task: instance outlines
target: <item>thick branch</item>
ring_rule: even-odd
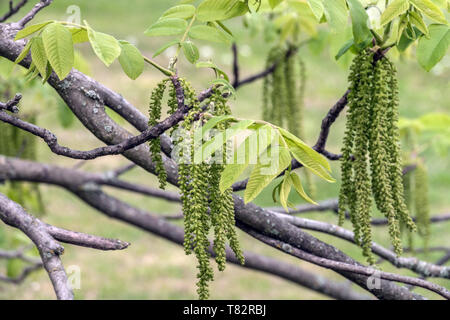
[[[395,253],[385,248],[374,242],[372,242],[371,248],[373,253],[385,259],[398,268],[407,268],[423,276],[445,278],[450,279],[450,267],[447,267],[426,262],[427,261],[422,261],[416,258],[398,257]],[[354,233],[339,226],[319,221],[296,217],[285,214],[277,213],[277,216],[285,220],[298,227],[309,230],[325,233],[343,239],[352,243],[355,243],[354,238]]]
[[[52,236],[46,230],[46,226],[39,220],[26,213],[21,206],[15,203],[0,193],[0,219],[5,223],[20,230],[29,237],[38,249],[44,266],[52,282],[57,298],[62,300],[73,299],[73,293],[68,284],[68,279],[65,271],[59,256],[64,252],[64,248],[56,242]]]
[[[277,249],[314,264],[320,266],[336,271],[343,272],[350,272],[362,275],[403,283],[421,287],[427,289],[440,295],[450,301],[450,292],[445,288],[433,283],[421,279],[384,272],[356,265],[336,261],[313,255],[279,240],[274,239],[260,233],[250,228],[240,225],[240,228],[244,230],[249,234],[259,240]]]
[[[49,82],[56,90],[83,124],[98,138],[108,144],[117,144],[128,138],[130,134],[111,120],[99,106],[98,102],[84,94],[84,90],[92,90],[94,93],[104,87],[86,76],[76,71],[72,71],[64,81],[59,81],[56,76],[50,77]],[[307,252],[336,260],[344,260],[356,264],[356,262],[335,248],[322,242],[317,239],[258,207],[252,204],[245,205],[240,197],[235,196],[235,204],[236,218],[247,224],[266,232],[275,232],[273,235]],[[422,297],[410,292],[405,288],[399,287],[389,282],[381,281],[381,290],[376,291],[367,287],[367,276],[358,275],[342,272],[341,274],[382,299],[413,299]],[[14,61],[23,47],[23,43],[13,41],[16,30],[8,29],[8,26],[0,25],[0,32],[4,33],[0,41],[0,54]],[[123,154],[133,162],[150,172],[155,173],[155,164],[151,162],[148,146],[142,145],[136,148],[127,151]],[[168,181],[173,184],[177,184],[178,177],[176,165],[170,161],[165,161],[165,167],[168,174]],[[29,60],[24,60],[23,65],[29,64]],[[91,112],[93,108],[97,108],[97,112]]]
[[[112,240],[61,229],[44,223],[38,219],[30,215],[19,205],[0,193],[0,218],[4,223],[20,230],[35,244],[39,251],[44,266],[52,282],[56,295],[58,299],[73,299],[73,293],[68,283],[68,279],[60,258],[64,251],[64,249],[56,240],[77,245],[104,250],[121,250],[126,248],[130,244],[116,240]],[[35,269],[30,268],[28,273]]]
[[[81,171],[40,164],[16,159],[0,157],[0,172],[6,178],[21,181],[28,181],[41,182],[60,186],[75,194],[88,204],[107,216],[127,223],[176,243],[183,246],[184,231],[179,227],[169,223],[162,218],[131,206],[104,193],[99,189],[84,188],[85,183],[94,174]],[[330,281],[327,279],[294,266],[277,260],[246,251],[244,255],[246,260],[244,267],[275,275],[334,298],[339,299],[367,299],[370,297],[353,292],[348,286]],[[240,263],[229,248],[227,248],[227,260],[239,266]],[[209,252],[213,254],[212,248]]]

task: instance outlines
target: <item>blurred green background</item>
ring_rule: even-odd
[[[121,252],[103,252],[67,245],[63,261],[66,267],[73,265],[81,267],[81,289],[75,291],[76,299],[195,299],[196,263],[192,256],[187,257],[181,247],[122,223],[106,218],[65,191],[55,187],[43,186],[43,193],[48,212],[43,220],[56,226],[131,242],[131,247]],[[66,20],[70,14],[66,10],[72,5],[79,6],[82,20],[86,20],[95,29],[135,43],[149,57],[166,40],[145,37],[143,33],[163,12],[177,1],[171,0],[89,1],[57,0],[54,4],[40,13],[35,22],[49,19]],[[345,66],[339,66],[332,57],[337,52],[326,48],[319,54],[304,46],[300,52],[307,64],[306,113],[305,117],[306,141],[313,145],[320,130],[320,122],[328,110],[346,90],[347,84]],[[401,59],[398,63],[400,87],[401,116],[413,118],[429,112],[450,112],[449,88],[450,62],[448,54],[432,73],[425,73],[414,60]],[[327,297],[275,277],[229,265],[224,273],[217,272],[211,287],[211,299],[323,299]],[[89,47],[79,46],[90,65],[90,73],[93,78],[120,93],[146,114],[150,91],[162,77],[158,72],[150,68],[136,81],[128,80],[116,62],[108,69],[96,58]],[[84,150],[103,145],[77,122],[70,130],[65,129],[59,124],[57,106],[45,106],[46,98],[25,93],[21,109],[36,108],[40,111],[39,125],[49,128],[58,136],[60,144]],[[429,146],[423,153],[429,170],[431,211],[433,215],[450,212],[449,190],[450,175],[448,158],[438,154]],[[266,54],[270,48],[261,35],[250,35],[238,18],[226,24],[237,35],[243,76],[258,72],[264,67]],[[0,299],[54,299],[54,294],[45,271],[38,271],[19,286],[0,284]],[[240,117],[253,119],[261,117],[261,81],[239,89],[236,99],[231,101],[234,114]],[[337,281],[346,281],[335,273],[289,257],[259,243],[240,232],[243,248],[289,262]],[[156,214],[170,214],[179,212],[179,205],[115,190],[106,190],[134,205]],[[216,63],[225,70],[231,71],[232,54],[230,48],[202,43],[199,48],[204,59],[213,58]],[[197,70],[183,60],[179,73],[190,79],[199,91],[213,78],[209,71]],[[114,156],[87,162],[82,168],[89,171],[111,171],[127,163],[121,156]],[[450,244],[450,222],[432,225],[431,246]],[[329,151],[339,153],[346,118],[342,116],[333,126],[327,146]],[[69,167],[76,165],[77,161],[53,155],[44,144],[39,145],[39,160]],[[361,261],[360,249],[350,244],[325,235],[314,233],[320,239],[331,242],[347,254]],[[332,185],[315,179],[318,200],[336,197],[339,189],[339,180]],[[157,183],[154,177],[140,169],[135,169],[125,175],[124,179],[155,187]],[[374,240],[386,246],[390,245],[387,228],[376,227]],[[304,216],[336,224],[338,218],[332,213],[313,213]],[[260,205],[273,206],[270,187],[255,201]],[[10,239],[18,236],[10,229],[1,224],[2,237]],[[422,259],[435,262],[441,255],[433,253],[417,255]],[[161,65],[168,65],[168,57],[163,54],[156,59]],[[339,163],[333,162],[333,175],[339,178]],[[14,17],[20,18],[32,6],[32,2]],[[381,267],[387,272],[397,269],[384,262]],[[449,288],[450,280],[431,280]],[[437,296],[423,290],[415,290],[431,299]],[[6,1],[1,1],[0,12],[6,12]],[[304,202],[293,196],[292,201],[299,204]],[[404,270],[396,270],[408,276],[413,274]],[[56,95],[49,87],[45,94]],[[5,272],[5,264],[0,264],[0,272]],[[131,131],[136,132],[128,125],[121,123]],[[421,247],[421,240],[417,238],[417,246]],[[345,227],[351,229],[350,223],[346,222]],[[11,243],[21,243],[20,239]]]

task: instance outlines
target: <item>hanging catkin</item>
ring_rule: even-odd
[[[354,227],[355,241],[362,246],[364,254],[370,263],[374,262],[371,252],[371,215],[372,195],[378,209],[387,218],[391,240],[397,255],[402,253],[399,222],[403,222],[409,230],[415,230],[415,226],[409,215],[404,199],[404,194],[402,178],[402,163],[399,150],[399,137],[397,125],[398,115],[398,91],[395,70],[392,64],[385,58],[374,62],[374,52],[368,48],[356,56],[351,67],[351,71],[349,76],[350,90],[348,97],[348,117],[342,152],[342,184],[339,199],[339,221],[342,225],[347,209]]]
[[[153,126],[157,124],[161,117],[161,112],[162,102],[168,79],[164,79],[164,80],[157,84],[157,85],[151,94],[149,109],[149,127]],[[161,153],[161,143],[159,137],[149,141],[150,150],[152,159],[155,165],[155,171],[158,177],[161,189],[165,189],[167,182],[167,174],[165,170]]]
[[[428,179],[427,170],[424,164],[419,160],[414,171],[414,178],[415,182],[414,189],[415,190],[414,195],[415,213],[418,230],[419,235],[424,239],[424,248],[428,250],[428,245],[430,234],[430,211],[428,199]]]
[[[208,234],[212,228],[214,235],[213,249],[218,267],[221,272],[225,269],[226,257],[226,242],[228,241],[237,258],[243,265],[244,259],[239,244],[235,228],[234,211],[234,202],[231,189],[221,193],[219,186],[221,175],[224,168],[223,163],[210,163],[205,161],[197,162],[194,154],[202,149],[194,144],[194,137],[196,130],[200,130],[204,119],[197,120],[200,110],[210,113],[214,116],[230,114],[230,110],[221,92],[216,90],[202,108],[191,86],[186,81],[179,79],[184,91],[185,104],[192,106],[190,111],[180,126],[183,130],[183,134],[179,134],[175,142],[179,161],[179,178],[178,182],[181,193],[182,206],[184,218],[185,235],[184,246],[186,254],[194,253],[198,262],[197,291],[200,299],[207,299],[209,295],[208,283],[213,280],[213,272],[210,262],[209,243]],[[174,90],[172,88],[168,103],[172,105],[170,112],[174,112],[176,100]],[[216,128],[222,131],[227,128],[226,123],[220,123]],[[224,151],[221,156],[225,158],[226,154]]]
[[[301,57],[295,54],[296,48],[289,46],[283,49],[276,45],[269,53],[266,63],[267,68],[275,67],[274,71],[264,79],[263,90],[263,120],[286,128],[289,132],[304,140],[304,126],[303,122],[304,114],[304,104],[306,77],[305,65]],[[310,195],[314,198],[316,191],[310,172],[309,171],[304,171],[305,179]]]

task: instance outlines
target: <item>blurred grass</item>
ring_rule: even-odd
[[[82,272],[81,290],[76,290],[76,299],[195,299],[195,261],[192,256],[186,257],[182,248],[130,226],[104,217],[67,192],[55,187],[44,186],[43,191],[49,214],[45,218],[46,222],[70,229],[124,240],[132,243],[131,247],[121,252],[101,252],[67,245],[63,261],[66,266],[75,265],[80,267]],[[177,1],[109,1],[105,0],[79,1],[58,0],[50,7],[40,13],[36,20],[54,19],[67,20],[66,8],[74,4],[80,6],[82,18],[88,20],[91,26],[100,31],[110,33],[118,38],[132,39],[148,57],[164,40],[144,37],[143,32],[164,10]],[[305,47],[300,52],[307,63],[307,87],[305,124],[308,143],[312,144],[318,135],[321,120],[328,110],[346,90],[346,71],[335,63],[327,52],[316,56]],[[229,265],[224,273],[216,272],[216,279],[211,286],[212,299],[322,299],[326,297],[275,277]],[[425,73],[414,61],[398,62],[400,86],[401,116],[415,117],[428,112],[450,112],[450,102],[448,98],[450,74],[448,68],[439,74]],[[116,63],[108,70],[95,58],[90,49],[84,47],[83,51],[91,63],[93,77],[123,95],[145,113],[151,88],[162,77],[150,68],[135,82],[127,79]],[[450,175],[449,160],[438,156],[428,150],[425,154],[430,174],[430,199],[433,215],[450,211],[449,194]],[[58,125],[56,110],[41,107],[40,125],[50,128],[59,138],[61,144],[81,149],[96,147],[102,144],[78,123],[70,130],[65,130]],[[260,37],[250,37],[238,21],[229,24],[240,40],[241,52],[247,53],[240,57],[244,76],[260,70],[264,64],[265,56],[269,48]],[[54,295],[46,274],[41,271],[34,274],[21,286],[0,285],[0,299],[52,299]],[[232,101],[233,112],[239,117],[258,118],[260,113],[261,82],[240,89],[236,100]],[[275,257],[339,281],[345,280],[334,273],[284,255],[255,241],[241,232],[242,248]],[[115,190],[108,190],[111,194],[156,214],[177,213],[180,209],[178,205]],[[116,168],[126,163],[120,156],[92,160],[84,165],[83,169],[91,171],[104,171]],[[203,88],[212,77],[207,71],[199,71],[183,62],[181,73],[192,80],[197,88]],[[344,114],[332,127],[327,149],[339,153],[345,122]],[[450,244],[449,223],[432,225],[431,246]],[[204,52],[214,50],[214,61],[225,69],[230,70],[231,54],[227,48],[216,46],[212,48],[204,44],[201,48]],[[312,233],[323,240],[332,243],[347,254],[361,261],[360,249],[341,240],[317,233]],[[141,169],[134,169],[123,177],[129,181],[157,187],[156,179]],[[39,151],[40,160],[73,167],[78,161],[58,157],[50,153],[46,147],[41,145]],[[339,183],[329,184],[316,180],[319,200],[334,197],[338,194]],[[386,246],[390,245],[386,228],[376,228],[374,232],[375,241]],[[336,223],[336,217],[331,213],[312,213],[305,217]],[[255,200],[260,205],[273,206],[270,187]],[[437,253],[417,256],[428,261],[435,261],[440,257]],[[335,161],[332,165],[334,177],[339,177],[339,165]],[[382,270],[400,272],[384,262]],[[167,58],[163,55],[156,59],[163,65],[167,64]],[[450,288],[449,280],[435,280],[440,284]],[[436,298],[434,294],[420,290],[416,291],[429,297]],[[33,103],[25,94],[23,107]],[[5,2],[0,3],[0,12],[4,12]],[[293,197],[292,202],[303,203],[299,198]],[[29,4],[17,17],[24,13],[33,4]],[[352,228],[347,221],[345,227]],[[402,270],[403,274],[412,274]]]

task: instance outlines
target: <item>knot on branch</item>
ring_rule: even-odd
[[[10,100],[5,103],[0,102],[0,110],[5,110],[9,111],[13,113],[18,113],[19,111],[18,105],[22,98],[22,95],[19,93],[17,93],[14,98]]]

